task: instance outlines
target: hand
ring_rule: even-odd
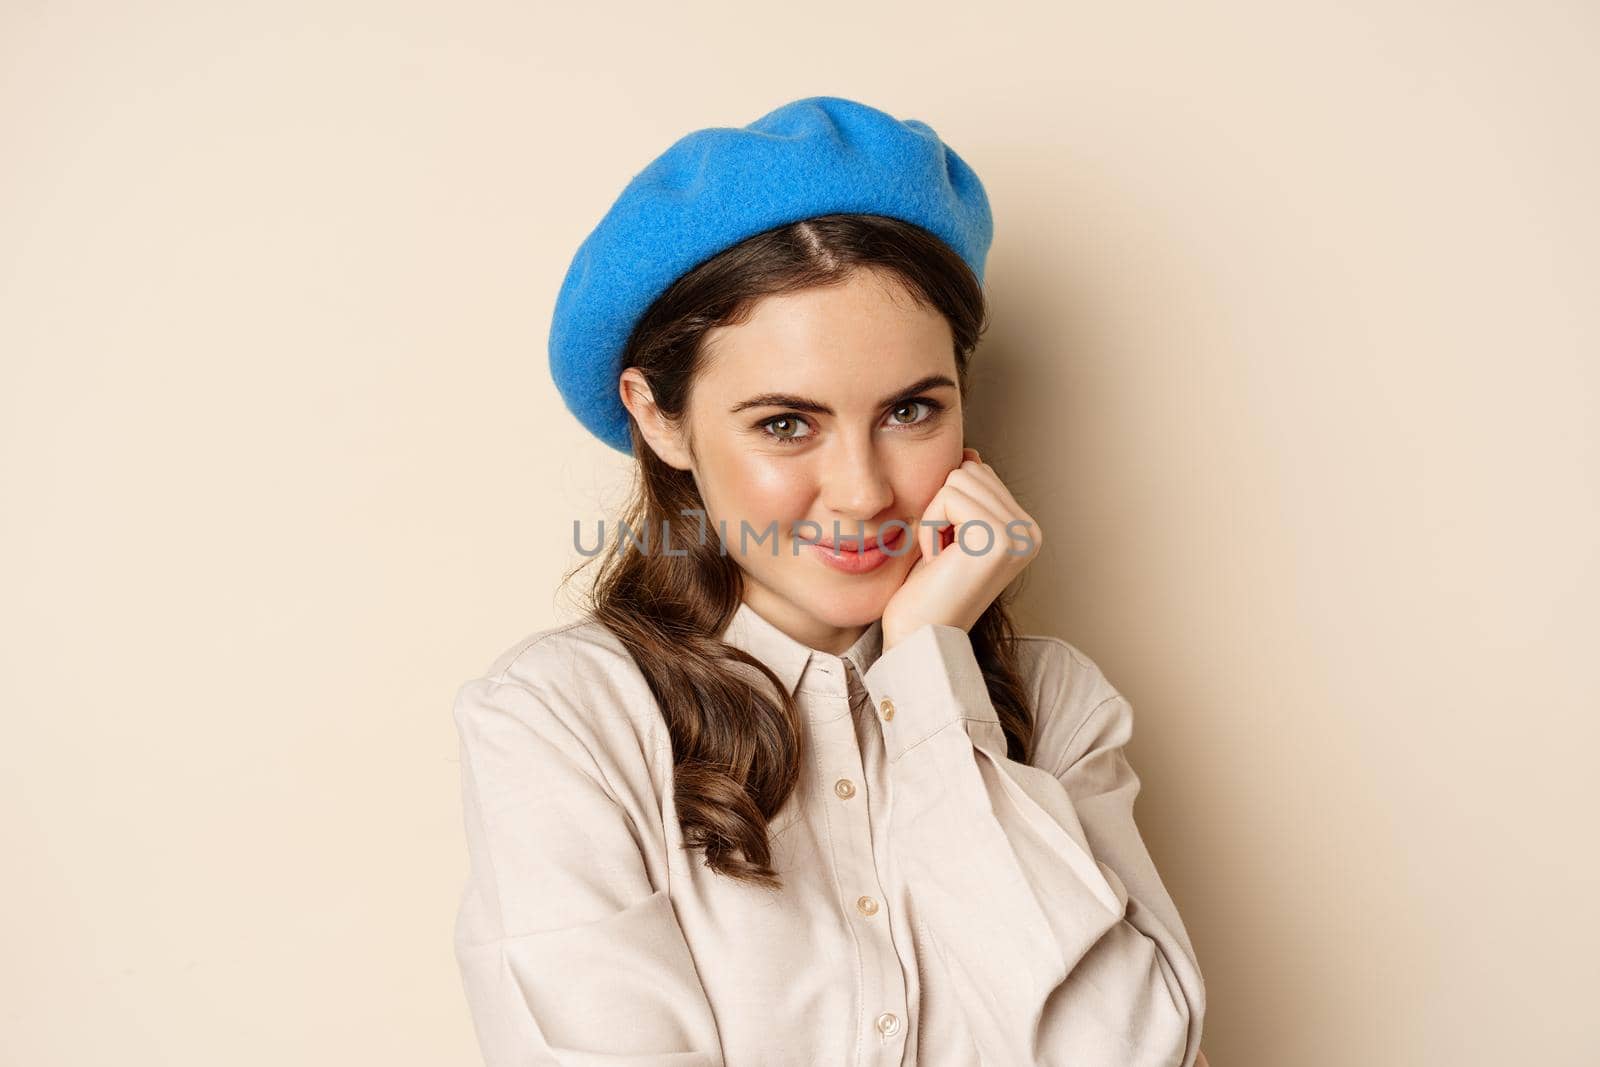
[[[952,470],[911,532],[915,536],[916,560],[906,578],[885,607],[882,619],[883,651],[926,623],[953,625],[969,631],[986,609],[1037,555],[1044,537],[1036,522],[1022,510],[993,469],[982,462],[977,449],[964,448],[962,465]],[[949,526],[929,525],[945,521]]]

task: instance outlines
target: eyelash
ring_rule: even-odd
[[[899,402],[891,409],[891,413],[905,406],[920,404],[930,409],[928,416],[913,423],[895,423],[896,429],[911,430],[924,426],[934,421],[945,409],[945,404],[930,398],[918,397]],[[810,436],[798,437],[780,437],[766,428],[773,422],[788,420],[807,421],[804,417],[796,413],[790,412],[763,420],[755,426],[764,436],[780,446],[790,446],[804,442]]]

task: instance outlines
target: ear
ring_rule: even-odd
[[[662,461],[679,470],[688,470],[692,467],[689,452],[683,441],[683,430],[660,412],[655,403],[649,387],[638,367],[628,367],[622,373],[618,382],[619,397],[636,422],[649,447]]]

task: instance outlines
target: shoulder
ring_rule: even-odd
[[[610,698],[622,695],[633,697],[639,689],[649,690],[643,674],[622,641],[609,628],[589,615],[578,620],[528,633],[496,656],[482,674],[465,684],[484,683],[521,686],[563,703],[610,704],[612,710],[637,714],[643,710],[633,702],[618,703]]]
[[[616,668],[622,662],[633,664],[623,645],[610,630],[591,616],[586,615],[576,620],[527,633],[495,656],[480,677],[500,682],[521,681],[559,685],[598,667]]]
[[[1057,636],[1046,634],[1019,634],[1017,656],[1019,669],[1035,715],[1035,756],[1030,762],[1059,774],[1092,748],[1108,744],[1121,745],[1132,735],[1132,708],[1094,660],[1079,647]]]
[[[632,762],[639,754],[651,752],[663,742],[663,719],[644,676],[620,639],[599,621],[587,615],[574,621],[530,632],[499,653],[482,673],[460,684],[454,699],[454,716],[463,739],[482,749],[505,750],[530,734],[574,757],[608,769],[620,758]]]

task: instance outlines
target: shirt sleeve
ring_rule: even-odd
[[[472,1017],[487,1067],[579,1064],[590,1067],[723,1067],[714,1017],[666,890],[652,887],[633,822],[613,794],[564,702],[521,681],[485,677],[464,684],[457,693],[454,714],[460,741],[462,786],[470,871],[456,924],[455,949]]]
[[[889,859],[907,888],[917,923],[956,983],[959,1000],[984,1062],[1162,1067],[1192,1067],[1199,1053],[1205,998],[1203,980],[1191,943],[1134,823],[1133,806],[1140,784],[1123,751],[1132,731],[1132,707],[1106,682],[1089,687],[1095,701],[1063,751],[1034,757],[1051,769],[1013,761],[965,629],[926,623],[880,656],[862,677],[882,728],[890,779]],[[1080,715],[1082,686],[1062,686],[1042,698],[1077,704],[1047,711]],[[1052,654],[1069,654],[1059,642]]]

